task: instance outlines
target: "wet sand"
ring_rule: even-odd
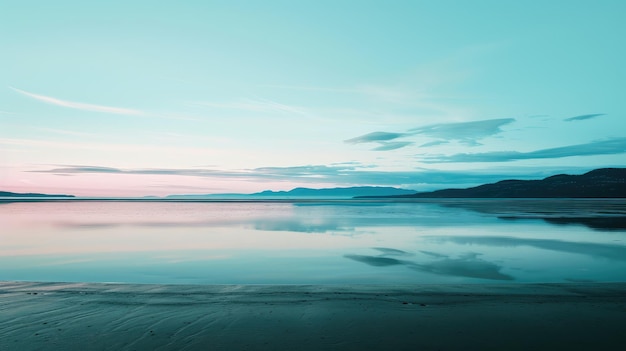
[[[626,283],[598,283],[493,285],[343,286],[329,285],[294,286],[288,285],[224,285],[202,286],[0,282],[0,350],[349,350],[597,350],[620,349],[626,342]]]

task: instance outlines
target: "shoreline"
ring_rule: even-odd
[[[0,350],[74,349],[99,350],[193,350],[216,349],[251,350],[360,350],[364,349],[427,350],[489,350],[608,349],[626,342],[626,283],[491,284],[429,285],[184,285],[17,282],[1,281],[0,286]]]

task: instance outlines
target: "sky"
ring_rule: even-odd
[[[364,185],[405,187],[419,191],[475,185],[509,178],[536,179],[559,173],[580,174],[599,167],[623,167],[626,160],[626,90],[625,1],[421,1],[307,0],[297,1],[56,1],[0,0],[0,191],[62,193],[83,196],[125,196],[249,192],[290,189],[300,186],[315,188]]]

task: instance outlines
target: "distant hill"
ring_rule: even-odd
[[[380,187],[364,186],[362,187],[328,188],[319,189],[305,188],[296,188],[289,191],[274,191],[268,190],[261,192],[249,194],[212,194],[200,195],[196,194],[192,195],[172,195],[166,197],[173,199],[230,198],[248,199],[251,198],[335,198],[351,198],[359,196],[384,196],[405,195],[414,194],[415,190],[402,189],[391,187]]]
[[[551,176],[541,180],[505,180],[491,184],[487,184],[465,189],[447,189],[413,194],[409,195],[393,196],[403,198],[626,198],[626,168],[604,168],[591,171],[582,175],[568,175],[562,174]]]
[[[17,193],[2,191],[0,191],[0,197],[39,197],[37,198],[46,197],[54,197],[71,198],[75,197],[74,195],[56,194],[52,194],[30,193]]]
[[[296,188],[289,191],[273,191],[267,190],[259,193],[251,194],[251,196],[258,196],[263,197],[267,196],[274,197],[343,197],[368,196],[382,196],[405,195],[414,194],[415,190],[410,190],[391,187],[376,187],[365,186],[361,187],[331,188],[316,189],[306,188]]]

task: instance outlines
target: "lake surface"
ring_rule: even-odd
[[[374,201],[231,202],[173,201],[167,202],[87,201],[0,202],[0,280],[193,284],[422,284],[476,283],[579,282],[607,282],[626,281],[626,200],[541,200],[440,200],[408,202]]]

